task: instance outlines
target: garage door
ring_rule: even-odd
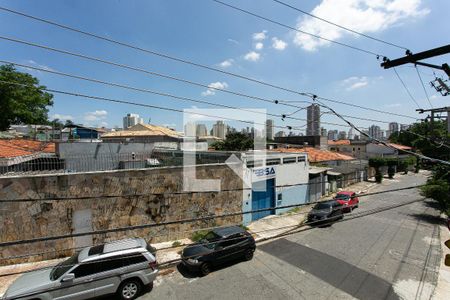
[[[265,181],[261,181],[253,183],[252,200],[252,210],[263,209],[273,207],[275,207],[275,179],[269,179]],[[252,220],[257,220],[266,216],[273,214],[275,214],[275,210],[269,210],[265,211],[252,213]],[[265,184],[265,189],[263,188]]]

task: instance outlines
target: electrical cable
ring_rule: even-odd
[[[308,12],[293,6],[281,1],[277,0],[272,0],[275,2],[292,9],[302,13],[311,17],[322,21],[342,29],[353,33],[381,43],[402,49],[406,50],[410,50],[408,48],[389,42],[368,35],[338,24],[312,14]]]
[[[447,161],[430,157],[410,151],[409,150],[399,149],[385,142],[375,138],[364,132],[357,127],[349,121],[347,120],[334,110],[328,106],[322,103],[318,105],[321,105],[333,112],[333,113],[348,124],[357,131],[363,135],[385,146],[395,150],[407,153],[419,158],[433,162],[442,163],[440,164],[450,165],[450,161]],[[317,99],[321,99],[321,97],[316,97],[316,100],[320,103]]]
[[[211,215],[195,218],[188,218],[157,223],[149,224],[143,224],[131,226],[127,226],[100,230],[94,230],[86,232],[66,234],[61,235],[40,237],[28,239],[0,242],[0,248],[10,246],[40,242],[50,241],[69,238],[91,235],[95,235],[133,230],[156,227],[171,225],[182,223],[188,223],[211,220],[219,218],[224,218],[237,216],[259,212],[269,211],[279,209],[293,208],[308,205],[308,203],[302,203],[300,204],[286,205],[282,206],[259,209],[242,212],[236,212],[217,215]],[[395,190],[388,190],[386,191],[377,192],[376,194],[390,193]],[[414,189],[420,186],[411,186],[403,189],[401,190]],[[360,197],[369,196],[369,194],[359,194],[354,197]]]
[[[323,223],[323,220],[315,220],[317,221],[312,221],[301,224],[284,226],[276,228],[272,228],[255,232],[256,234],[271,231],[284,229],[291,228],[297,229],[298,231],[293,230],[279,234],[277,235],[259,239],[256,243],[260,243],[279,238],[280,237],[317,228],[318,227],[310,226]],[[420,202],[427,198],[421,198],[398,204],[377,208],[363,212],[357,213],[349,217],[342,219],[333,220],[333,223],[343,222],[367,216],[415,203]],[[216,244],[217,240],[212,242],[208,241],[206,242],[196,242],[180,246],[171,246],[164,248],[157,249],[156,252],[176,248],[193,246],[194,245],[200,245],[204,246]],[[26,273],[41,270],[53,268],[58,265],[53,265],[26,271],[16,272],[12,273],[0,274],[0,277],[4,277]],[[187,259],[210,254],[212,253],[209,250],[208,252],[195,254],[195,255],[183,257]],[[180,259],[174,259],[176,260],[171,260],[158,265],[158,267],[166,265],[170,265],[176,262],[182,261]],[[229,241],[239,239],[242,237],[223,238],[221,241]],[[298,230],[304,227],[306,228]],[[90,261],[85,263],[91,263]],[[219,250],[213,250],[216,251],[221,251]],[[74,266],[75,264],[71,265]]]
[[[431,108],[433,108],[433,106],[430,100],[429,96],[427,92],[423,81],[419,71],[417,65],[414,65],[418,76],[420,81],[426,97],[428,102],[429,103]]]
[[[195,194],[203,194],[227,192],[247,191],[251,191],[252,189],[250,186],[245,188],[241,188],[218,190],[199,191],[161,192],[163,193],[146,192],[137,194],[107,195],[73,196],[75,197],[55,197],[25,198],[4,199],[0,199],[0,203],[11,203],[24,202],[47,201],[62,201],[85,200],[103,198],[103,199],[114,198],[126,198],[148,196],[159,196]],[[322,181],[303,183],[292,184],[278,185],[274,188],[286,188],[300,186],[307,186],[328,183],[332,183],[336,181],[324,180],[326,181]],[[351,181],[356,180],[360,177],[355,176],[354,177],[345,179],[347,181]],[[394,191],[403,190],[401,189],[395,189]]]
[[[412,95],[410,91],[403,80],[402,79],[397,71],[395,67],[391,68],[393,69],[397,77],[401,83],[407,93],[412,101],[416,104],[419,109],[420,109],[420,105],[418,103]]]
[[[148,54],[157,56],[189,65],[220,73],[269,87],[288,92],[298,95],[310,97],[311,93],[307,93],[294,90],[259,80],[246,76],[226,71],[188,60],[172,56],[167,54],[154,51],[109,38],[75,28],[62,24],[58,23],[42,18],[34,16],[8,8],[0,6],[0,10],[14,14],[37,21],[41,22],[67,30],[101,40],[135,50]],[[367,107],[356,105],[342,101],[338,101],[334,100],[333,102],[360,108],[367,110],[399,116],[412,119],[416,119],[416,118],[406,115],[391,113]],[[324,98],[323,101],[333,101]]]
[[[217,0],[212,0],[212,1],[222,5],[241,12],[277,25],[297,32],[314,37],[315,38],[320,39],[325,41],[343,46],[366,54],[372,55],[378,58],[380,57],[384,57],[384,55],[367,50],[354,46],[341,42],[323,37],[319,35],[307,32],[302,30],[285,24],[252,12],[230,4]]]
[[[88,60],[103,63],[109,65],[142,73],[167,79],[176,81],[217,91],[227,93],[241,97],[273,104],[279,104],[285,106],[296,108],[299,109],[292,113],[279,115],[273,114],[268,114],[277,118],[281,118],[299,120],[290,116],[294,115],[294,114],[306,108],[307,107],[301,107],[288,103],[289,101],[278,100],[278,101],[267,99],[260,97],[246,94],[239,92],[226,89],[216,88],[206,84],[200,83],[185,79],[140,68],[135,67],[128,65],[93,57],[82,54],[43,45],[0,35],[0,39],[43,49]],[[390,122],[373,119],[367,119],[348,115],[345,117],[351,118],[382,123],[388,123]],[[303,101],[306,103],[313,103],[308,101]],[[210,102],[204,102],[210,104]],[[215,103],[210,105],[216,105]]]

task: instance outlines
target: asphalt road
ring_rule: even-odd
[[[346,216],[347,220],[337,223],[330,227],[313,229],[287,236],[258,245],[254,259],[249,262],[238,262],[215,271],[205,277],[185,276],[176,271],[169,275],[159,277],[152,291],[144,295],[139,299],[337,299],[429,299],[433,292],[436,282],[440,256],[438,218],[438,212],[431,201],[422,201],[359,218],[349,219],[352,215],[421,198],[417,189],[413,189],[360,198],[360,207]],[[385,180],[382,185],[375,188],[370,192],[404,187],[424,183],[426,178],[422,175],[411,174],[394,180]]]

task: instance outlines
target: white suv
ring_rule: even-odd
[[[151,288],[158,273],[157,264],[153,248],[140,238],[133,238],[120,240],[96,246],[86,248],[52,268],[47,268],[26,273],[17,279],[7,290],[3,299],[19,299],[23,300],[34,299],[44,300],[57,299],[88,299],[94,297],[116,293],[122,299],[130,300],[137,298],[145,285]]]

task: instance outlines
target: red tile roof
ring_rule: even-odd
[[[328,145],[351,145],[350,140],[328,140]]]
[[[55,153],[55,144],[53,143],[44,142],[31,140],[21,139],[0,139],[0,158],[10,158],[29,155],[34,154],[38,152],[51,153]]]
[[[274,151],[276,151],[284,153],[307,153],[308,155],[308,161],[311,162],[321,162],[325,161],[344,160],[354,160],[355,158],[351,156],[338,153],[326,150],[322,150],[310,147],[307,147],[303,148],[284,148],[274,149]]]
[[[407,146],[399,144],[392,143],[388,143],[388,145],[395,148],[399,150],[412,150],[412,147]]]

